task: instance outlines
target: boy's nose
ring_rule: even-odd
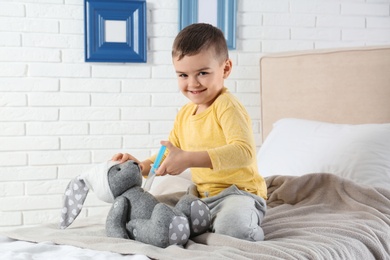
[[[189,81],[189,85],[188,83],[189,87],[199,87],[200,85],[200,84],[196,78],[190,78]]]

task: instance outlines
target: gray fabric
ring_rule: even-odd
[[[256,195],[240,190],[234,185],[233,185],[228,188],[224,190],[219,194],[215,196],[203,199],[210,207],[213,207],[213,204],[218,203],[219,203],[220,199],[232,195],[243,195],[248,196],[254,199],[255,203],[257,209],[261,211],[262,211],[264,215],[266,211],[266,201],[262,198]]]
[[[273,176],[267,178],[268,194],[267,205],[268,209],[262,225],[265,235],[265,240],[260,242],[252,242],[214,233],[206,233],[191,239],[183,248],[179,246],[171,246],[164,249],[130,240],[106,237],[104,229],[105,216],[98,218],[89,218],[77,219],[72,226],[65,230],[59,230],[56,223],[42,226],[21,228],[2,233],[14,239],[40,242],[49,241],[60,244],[66,244],[86,248],[116,252],[124,254],[143,254],[155,259],[287,259],[390,259],[390,190],[359,185],[331,174],[312,174],[298,177],[292,176]]]
[[[190,222],[192,232],[191,236],[195,236],[201,234],[205,232],[209,229],[211,221],[211,216],[209,208],[204,202],[200,200],[196,200],[191,203],[190,219],[191,223]]]
[[[210,227],[211,221],[211,217],[210,210],[206,203],[197,197],[192,194],[186,194],[181,197],[179,201],[174,207],[179,210],[185,214],[188,218],[190,225],[191,237],[196,236],[208,231]]]
[[[264,233],[260,225],[263,219],[264,215],[262,212],[256,209],[254,201],[251,197],[242,195],[230,195],[220,200],[220,202],[210,209],[213,221],[211,227],[213,232],[220,234],[228,235],[233,237],[250,241],[260,241],[264,240]]]
[[[178,245],[183,245],[187,242],[189,237],[190,237],[190,229],[188,219],[185,217],[179,217],[177,216],[173,218],[172,223],[170,226],[169,233],[169,244],[173,245],[177,244]]]
[[[216,196],[203,199],[208,205],[211,212],[212,222],[211,227],[213,232],[228,235],[233,237],[250,241],[260,241],[264,240],[264,233],[260,225],[262,223],[266,210],[266,203],[264,199],[255,195],[240,190],[234,185],[233,185]]]
[[[60,228],[63,229],[67,228],[77,217],[81,211],[84,202],[90,189],[85,185],[85,181],[81,179],[76,178],[71,180],[66,189],[63,198],[63,206],[61,210],[60,224]]]

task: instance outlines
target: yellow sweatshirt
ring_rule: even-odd
[[[170,134],[169,139],[171,143],[182,150],[191,151],[207,151],[210,157],[212,163],[213,169],[205,168],[191,168],[192,180],[196,185],[199,193],[201,197],[214,196],[234,184],[240,189],[257,195],[266,199],[267,194],[265,182],[263,178],[258,172],[256,158],[256,149],[252,129],[251,120],[244,106],[225,88],[222,92],[209,108],[198,114],[194,115],[197,106],[191,102],[181,108],[176,118],[173,129]]]

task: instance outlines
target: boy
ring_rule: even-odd
[[[251,241],[260,241],[264,239],[264,233],[260,226],[266,210],[265,198],[267,193],[264,179],[258,173],[256,159],[256,151],[250,118],[242,104],[224,87],[224,81],[229,75],[232,69],[232,62],[228,56],[228,51],[225,38],[220,30],[212,25],[199,23],[190,25],[183,29],[177,36],[173,44],[172,55],[173,63],[178,79],[178,84],[181,91],[191,102],[181,108],[177,116],[168,140],[160,143],[166,146],[168,151],[164,160],[156,172],[157,175],[176,175],[191,167],[192,179],[196,186],[196,190],[200,197],[209,205],[212,217],[212,231]],[[143,175],[147,175],[156,156],[140,162],[128,153],[114,155],[113,160],[125,161],[131,159],[139,162]]]

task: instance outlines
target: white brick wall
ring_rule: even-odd
[[[69,179],[86,170],[91,164],[109,159],[113,154],[122,151],[129,151],[141,159],[157,151],[160,139],[166,139],[177,111],[187,101],[178,91],[170,57],[170,49],[178,27],[178,0],[148,0],[148,62],[144,64],[85,63],[83,48],[83,0],[1,0],[0,8],[0,228],[43,223],[57,220],[63,191]],[[263,53],[308,49],[390,44],[390,0],[238,0],[237,49],[230,52],[234,66],[232,74],[226,84],[243,102],[253,119],[254,130],[258,147],[260,140],[259,60]],[[82,213],[84,217],[106,211],[108,207],[91,194]]]

